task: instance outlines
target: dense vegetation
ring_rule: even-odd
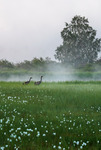
[[[60,149],[61,150],[76,149],[97,150],[101,148],[101,82],[75,82],[43,83],[39,86],[35,86],[33,82],[28,85],[23,86],[21,82],[0,82],[0,147],[2,150],[7,149],[14,150],[12,149],[31,150],[56,150]]]
[[[40,72],[43,71],[47,71],[45,70],[50,71],[48,69],[50,68],[51,70],[50,66],[52,66],[52,67],[56,65],[57,64],[59,64],[57,62],[53,61],[49,58],[47,56],[44,60],[41,56],[40,58],[33,58],[31,61],[27,60],[22,61],[24,62],[15,63],[15,64],[6,60],[0,60],[0,69],[3,70],[29,70],[27,71],[31,70]]]
[[[74,16],[70,24],[66,23],[66,25],[62,32],[61,31],[61,36],[63,40],[63,44],[58,47],[57,47],[56,51],[55,58],[62,62],[69,64],[70,64],[75,67],[83,66],[94,62],[98,58],[98,54],[101,50],[101,38],[96,38],[96,30],[94,30],[89,24],[89,20],[84,17],[78,16]]]

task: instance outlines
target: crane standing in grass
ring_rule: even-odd
[[[30,79],[27,81],[22,84],[25,85],[29,84],[32,78],[31,76]]]
[[[37,85],[41,84],[42,80],[43,75],[42,77],[41,75],[40,81],[35,82],[34,84]]]

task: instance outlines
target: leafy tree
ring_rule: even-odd
[[[40,66],[40,65],[44,64],[44,59],[42,57],[38,58],[35,57],[31,62],[32,64]]]
[[[61,33],[61,36],[63,40],[63,44],[56,48],[55,53],[56,51],[55,58],[64,63],[70,64],[76,67],[83,65],[89,64],[93,62],[97,59],[98,53],[101,49],[101,39],[95,38],[96,36],[96,30],[95,30],[90,26],[89,25],[89,20],[84,17],[78,16],[74,16],[70,24],[66,23],[66,26]]]
[[[4,59],[0,60],[0,68],[12,68],[10,69],[14,68],[14,64],[6,60],[2,60]]]
[[[16,66],[18,69],[23,69],[30,70],[31,68],[31,62],[27,60],[24,60],[24,62],[18,63],[17,62]]]

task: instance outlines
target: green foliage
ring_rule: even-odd
[[[101,43],[101,39],[96,38],[96,31],[90,26],[89,25],[88,19],[87,19],[84,17],[76,16],[75,15],[70,24],[66,23],[66,26],[61,33],[61,36],[63,40],[63,44],[58,47],[57,47],[56,51],[55,58],[62,62],[69,64],[76,67],[83,66],[87,64],[91,63],[95,61],[98,55],[98,51],[99,53],[101,49],[100,41]]]
[[[14,68],[14,64],[6,60],[0,60],[0,69],[5,68],[13,69]]]
[[[47,57],[44,59],[41,57],[39,58],[35,58],[30,61],[25,60],[24,62],[16,64],[16,68],[19,69],[32,70],[36,72],[37,70],[37,72],[41,72],[48,71],[48,67],[49,69],[51,64],[51,66],[54,66],[54,64],[58,64],[56,62],[51,60],[51,59]]]
[[[27,71],[41,72],[45,72],[50,71],[55,67],[53,66],[57,66],[58,68],[58,63],[54,61],[53,61],[48,57],[47,56],[44,60],[41,56],[40,58],[33,58],[30,62],[29,60],[25,60],[22,62],[14,64],[6,60],[0,60],[0,67],[1,71],[7,71],[5,72],[12,71],[10,72],[14,71],[12,72],[16,71],[14,72],[19,71],[19,72],[21,71],[22,73],[22,70]]]

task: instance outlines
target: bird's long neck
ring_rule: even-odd
[[[42,76],[40,80],[41,82],[42,80]]]

